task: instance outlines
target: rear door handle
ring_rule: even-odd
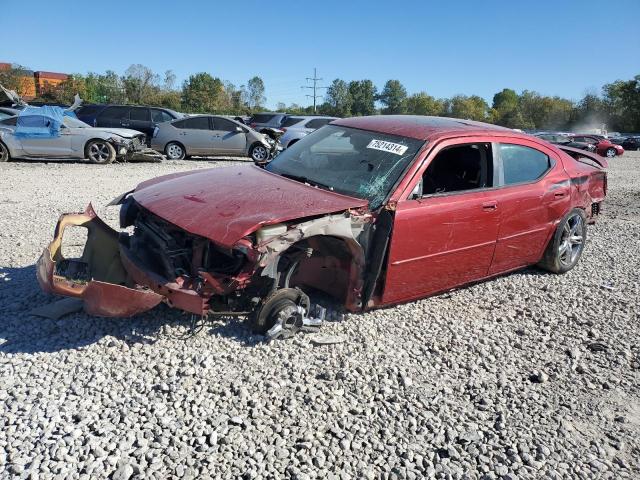
[[[482,209],[485,211],[493,211],[497,210],[497,202],[495,201],[490,201],[482,204]]]

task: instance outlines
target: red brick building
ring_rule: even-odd
[[[23,75],[19,79],[18,93],[27,101],[42,95],[54,88],[69,77],[67,74],[54,72],[25,70]],[[8,63],[0,63],[0,71],[12,69],[12,64]]]

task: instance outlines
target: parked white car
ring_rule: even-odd
[[[279,140],[283,148],[287,148],[305,136],[332,121],[337,119],[337,117],[316,116],[288,116],[284,120],[279,128],[285,132]]]

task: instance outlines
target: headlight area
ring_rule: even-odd
[[[116,151],[116,155],[119,157],[126,156],[133,148],[133,143],[131,140],[121,137],[113,136],[109,138],[110,143],[114,146]]]
[[[122,228],[133,226],[133,234],[122,233],[120,237],[121,251],[125,268],[137,283],[144,285],[164,296],[169,305],[199,315],[210,313],[245,314],[253,308],[251,292],[244,291],[251,285],[257,263],[257,255],[249,239],[242,239],[234,249],[223,248],[206,238],[191,234],[161,219],[138,205],[133,198],[129,196],[121,207],[120,218]]]

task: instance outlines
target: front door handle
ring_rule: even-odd
[[[566,194],[566,192],[564,191],[557,191],[559,192],[555,192],[554,195],[555,198],[561,198],[565,196]]]
[[[493,211],[497,210],[497,202],[495,201],[490,201],[482,204],[482,209],[485,211]]]

